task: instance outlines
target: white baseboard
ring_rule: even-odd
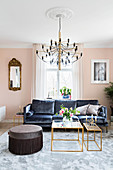
[[[6,119],[1,122],[3,123],[13,123],[13,119]],[[15,123],[18,123],[18,119],[15,119]],[[22,119],[19,119],[19,122],[22,123]]]

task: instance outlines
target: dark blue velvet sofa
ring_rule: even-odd
[[[43,100],[33,99],[32,104],[28,104],[28,105],[24,107],[24,124],[35,124],[39,125],[43,127],[51,127],[52,121],[53,120],[61,120],[62,122],[63,117],[55,114],[59,112],[60,108],[60,107],[62,104],[69,109],[71,106],[74,110],[75,106],[76,108],[82,106],[89,104],[95,105],[99,105],[98,100],[47,100]],[[102,108],[100,111],[100,112],[97,117],[97,125],[102,126],[108,127],[107,118],[107,108],[104,106],[102,106]],[[81,123],[85,123],[86,121],[86,116],[81,114],[76,116],[74,114],[73,119],[73,121],[80,120]],[[88,114],[87,119],[91,119],[91,115],[89,115]],[[95,119],[95,116],[92,117]]]

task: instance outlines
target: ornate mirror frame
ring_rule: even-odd
[[[11,61],[10,59],[8,66],[9,74],[9,84],[8,82],[9,86],[9,90],[18,91],[16,90],[21,90],[21,68],[22,66],[20,62],[14,58],[13,57]],[[20,87],[11,87],[10,82],[10,76],[11,66],[18,66],[19,67],[20,75]]]

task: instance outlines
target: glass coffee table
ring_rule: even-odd
[[[87,132],[87,140],[84,140],[84,144],[88,152],[89,151],[102,151],[102,131],[94,122],[94,126],[89,125],[89,123],[83,123],[83,126],[86,128]],[[98,148],[97,150],[93,149],[89,149],[89,142],[92,142],[90,141],[94,141]],[[96,138],[95,134],[96,132],[100,132],[100,147],[96,140]],[[89,132],[93,132],[94,134],[93,140],[90,140],[89,137]],[[85,143],[86,141],[87,143],[88,144]]]
[[[58,152],[83,152],[83,148],[84,134],[84,129],[80,122],[71,122],[69,126],[68,124],[66,125],[65,123],[61,122],[57,122],[53,121],[52,123],[51,132],[51,151]],[[54,150],[53,147],[53,141],[78,141],[78,142],[80,146],[80,150],[61,150],[57,149],[59,150]],[[78,135],[78,139],[55,139],[53,136],[53,135],[55,132],[53,131],[57,129],[60,130],[60,129],[64,129],[64,130],[68,129],[73,130],[77,130]],[[79,130],[82,130],[82,141],[80,142],[79,134]]]

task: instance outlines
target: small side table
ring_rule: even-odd
[[[18,125],[21,124],[21,119],[23,124],[24,120],[24,116],[22,112],[17,112],[19,113],[15,113],[17,114],[13,116],[13,126],[15,126],[15,120],[18,119]]]
[[[89,151],[102,151],[102,131],[95,123],[95,126],[91,126],[87,123],[83,123],[83,126],[86,128],[87,132],[87,140],[85,140],[84,139],[84,144],[88,152]],[[98,149],[97,150],[89,149],[89,142],[91,142],[91,141],[95,142],[96,146],[97,144]],[[96,132],[100,132],[100,147],[98,144],[96,140],[95,132],[96,134]],[[94,134],[94,139],[92,140],[89,139],[89,132],[93,132]],[[86,144],[85,142],[86,141]]]

